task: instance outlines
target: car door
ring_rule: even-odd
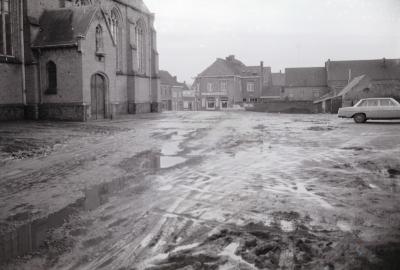
[[[366,116],[368,119],[372,119],[379,118],[380,113],[379,100],[377,99],[370,99],[368,100],[367,101]]]
[[[395,110],[394,103],[389,99],[380,99],[380,118],[385,119],[390,119],[395,117],[395,113],[394,115]]]
[[[390,99],[389,99],[391,106],[390,105],[389,115],[391,119],[400,119],[400,105],[399,103],[394,101]]]

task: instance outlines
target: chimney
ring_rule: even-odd
[[[261,90],[260,88],[261,92],[262,90],[263,87],[262,87],[264,83],[264,63],[262,60],[260,63],[260,86]]]
[[[227,61],[231,61],[235,60],[235,55],[230,55],[227,57],[226,58]]]

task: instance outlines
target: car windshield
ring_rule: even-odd
[[[367,106],[367,100],[362,100],[358,102],[355,106],[356,107],[362,107]]]

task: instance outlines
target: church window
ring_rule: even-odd
[[[55,63],[51,61],[49,61],[46,66],[47,72],[47,79],[48,85],[47,89],[46,94],[57,94],[57,68]]]

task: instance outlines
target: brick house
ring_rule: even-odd
[[[161,98],[162,106],[162,110],[164,110],[168,111],[172,110],[172,87],[176,82],[174,78],[168,71],[161,70],[159,71],[160,81]]]
[[[286,80],[285,73],[280,72],[278,73],[271,73],[271,77],[272,81],[271,85],[270,85],[263,90],[261,98],[263,100],[277,100],[281,99],[283,94],[284,94],[285,80]]]
[[[222,110],[230,108],[237,104],[243,104],[243,102],[257,102],[261,96],[263,88],[270,84],[271,76],[271,68],[265,67],[261,61],[260,66],[246,66],[232,55],[224,59],[219,58],[196,77],[193,85],[195,90],[199,92],[201,102],[200,109],[205,110]]]
[[[184,81],[184,83],[178,82],[177,77],[171,75],[168,71],[160,70],[159,74],[160,76],[160,81],[162,108],[164,110],[169,110],[178,111],[183,110],[183,91],[190,90]]]
[[[160,100],[158,70],[158,57],[156,42],[156,33],[153,26],[154,17],[141,0],[130,1],[124,0],[44,0],[32,1],[0,0],[2,6],[1,15],[7,26],[0,31],[3,41],[0,45],[0,120],[28,118],[33,119],[52,119],[85,121],[90,119],[111,118],[119,114],[159,111]]]
[[[285,100],[292,101],[313,101],[320,97],[328,92],[328,89],[326,79],[326,69],[323,67],[303,67],[299,68],[285,68],[285,85],[283,90],[281,93],[281,98]]]
[[[199,96],[199,92],[193,87],[190,89],[184,89],[182,93],[183,101],[183,110],[188,111],[196,111],[200,110],[201,105],[201,101]]]

